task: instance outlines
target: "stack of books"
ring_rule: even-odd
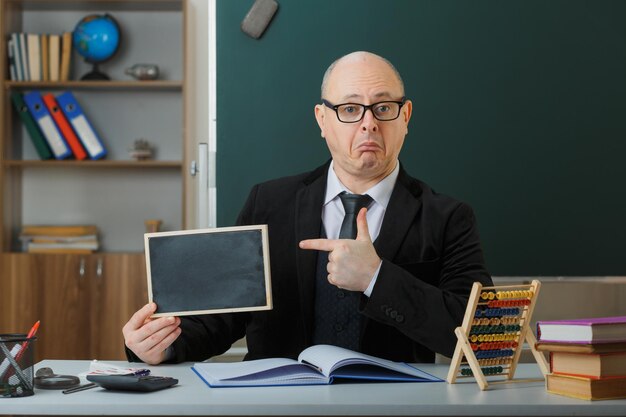
[[[593,400],[626,398],[626,316],[585,319],[552,321],[541,321],[537,323],[538,342],[536,348],[541,351],[549,352],[551,373],[547,375],[546,384],[548,392],[582,399]]]
[[[99,249],[98,232],[97,226],[91,225],[67,225],[63,226],[53,225],[24,225],[20,235],[23,251],[31,253],[67,253],[90,254]]]
[[[61,34],[11,33],[8,37],[7,44],[9,75],[12,81],[69,81],[72,51],[72,32],[65,32]]]

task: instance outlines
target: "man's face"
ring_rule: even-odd
[[[374,117],[371,110],[366,110],[362,120],[355,123],[344,123],[339,121],[334,110],[321,103],[315,107],[316,118],[334,161],[336,171],[340,178],[344,175],[355,180],[381,179],[393,170],[408,130],[408,123],[411,115],[412,103],[407,100],[400,110],[400,114],[397,119],[389,121],[380,121]],[[349,56],[337,63],[328,78],[324,99],[335,105],[346,103],[355,103],[367,105],[383,101],[399,101],[402,97],[402,87],[394,72],[384,61],[369,55]]]

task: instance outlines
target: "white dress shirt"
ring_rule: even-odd
[[[334,163],[332,160],[328,171],[326,193],[322,213],[322,219],[326,234],[328,239],[338,239],[345,212],[343,205],[339,196],[342,192],[353,193],[344,185],[341,182],[334,171]],[[392,173],[379,182],[364,193],[372,197],[373,201],[368,209],[366,217],[371,240],[374,241],[378,237],[382,224],[385,212],[387,207],[397,178],[399,173],[399,163],[396,161],[396,166]],[[365,296],[370,296],[376,281],[380,268],[380,263],[368,287],[364,292]]]

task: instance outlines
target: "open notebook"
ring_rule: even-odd
[[[282,358],[274,358],[232,363],[195,363],[192,368],[201,379],[211,387],[306,385],[324,385],[331,384],[334,379],[370,380],[381,382],[389,381],[420,382],[441,382],[442,380],[405,363],[395,362],[367,355],[339,347],[327,345],[316,345],[303,350],[297,360]]]

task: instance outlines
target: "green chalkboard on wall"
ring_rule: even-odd
[[[218,81],[217,196],[218,226],[232,225],[253,183],[312,169],[329,157],[313,116],[313,106],[320,101],[319,87],[324,70],[337,57],[355,50],[369,50],[389,58],[403,75],[407,96],[413,100],[414,111],[401,160],[409,172],[437,190],[470,203],[476,212],[489,268],[494,275],[626,275],[626,2],[569,0],[538,1],[366,0],[281,0],[278,13],[261,39],[248,38],[238,27],[253,2],[220,0],[217,4],[217,63]]]

